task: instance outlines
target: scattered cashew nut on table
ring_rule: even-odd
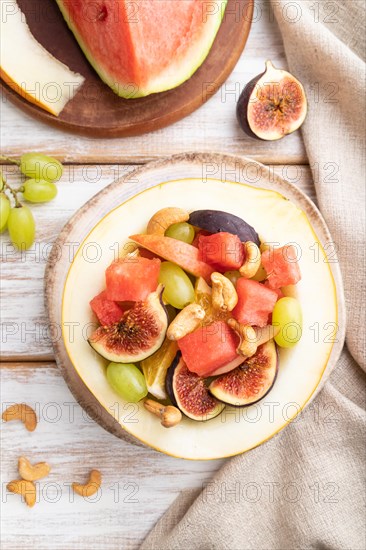
[[[172,207],[167,207],[169,208],[164,208],[155,213],[149,221],[147,228],[147,234],[164,235],[166,230],[172,225],[178,223],[187,222],[189,219],[189,214],[186,210],[178,208]]]
[[[160,403],[150,399],[146,399],[144,402],[144,406],[147,410],[160,418],[162,426],[168,428],[172,427],[176,425],[180,422],[182,418],[182,414],[178,408],[170,405],[166,406],[161,404]]]
[[[19,479],[11,481],[7,484],[7,488],[10,492],[21,495],[29,507],[33,507],[36,502],[36,488],[33,482],[26,480],[22,479]]]
[[[50,472],[50,466],[46,462],[42,462],[32,465],[28,459],[24,457],[20,457],[18,460],[18,470],[20,475],[24,480],[31,481],[35,481],[43,478],[47,476]]]
[[[8,407],[2,414],[2,419],[7,422],[13,420],[21,420],[25,426],[27,430],[32,432],[36,429],[37,423],[37,417],[35,411],[28,405],[24,403],[19,404],[15,404]]]
[[[89,497],[95,494],[99,489],[101,485],[102,479],[100,471],[96,470],[92,470],[90,473],[88,482],[84,484],[72,483],[72,487],[74,492],[83,497]]]
[[[198,304],[193,303],[188,305],[182,310],[179,313],[171,323],[168,328],[166,336],[170,340],[178,340],[197,329],[201,324],[205,316],[205,310]]]
[[[238,296],[235,288],[232,282],[225,276],[218,272],[211,273],[212,289],[212,305],[214,309],[231,312],[237,304],[238,300]]]

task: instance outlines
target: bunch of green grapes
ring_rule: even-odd
[[[55,198],[57,194],[57,188],[55,183],[61,176],[63,172],[63,166],[59,161],[51,157],[43,155],[39,153],[27,153],[22,155],[19,161],[0,156],[0,160],[10,161],[18,165],[21,171],[28,179],[19,187],[15,188],[9,185],[5,180],[4,176],[0,173],[0,234],[7,229],[12,242],[18,249],[25,250],[31,247],[35,238],[35,221],[31,210],[28,206],[21,203],[19,199],[19,194],[22,194],[24,200],[31,203],[40,203],[47,202]]]

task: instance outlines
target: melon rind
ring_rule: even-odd
[[[149,82],[148,86],[135,89],[131,82],[116,82],[116,78],[108,73],[93,57],[92,53],[85,43],[82,37],[71,20],[67,7],[67,1],[63,0],[56,0],[68,26],[74,35],[89,62],[101,78],[117,95],[126,99],[134,99],[169,90],[177,87],[185,82],[195,73],[205,60],[210,51],[223,19],[228,0],[212,0],[218,7],[214,14],[210,15],[205,26],[205,32],[202,33],[200,41],[187,49],[186,54],[182,60],[177,63],[173,63],[156,77]]]
[[[0,25],[0,75],[4,82],[20,95],[26,99],[54,115],[58,116],[67,103],[72,99],[85,80],[83,76],[70,70],[67,66],[50,54],[33,36],[18,5],[16,0],[8,0],[0,3],[1,10]]]

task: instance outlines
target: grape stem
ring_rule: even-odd
[[[9,163],[15,164],[19,166],[20,166],[20,161],[15,159],[13,159],[3,155],[0,155],[0,161],[11,162]]]
[[[6,181],[3,175],[2,176],[4,188],[4,189],[9,191],[13,198],[15,202],[15,208],[18,208],[22,206],[17,197],[17,193],[19,192],[20,188],[16,189],[13,189]]]

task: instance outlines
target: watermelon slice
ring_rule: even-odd
[[[234,318],[242,324],[261,327],[267,326],[269,320],[269,316],[273,310],[278,297],[277,292],[259,282],[241,277],[238,279],[236,288],[238,295],[238,303],[232,313]]]
[[[116,260],[106,269],[106,295],[109,300],[116,301],[142,301],[146,300],[149,294],[155,291],[158,285],[158,280],[161,263],[159,259],[149,259],[141,257],[134,257]]]
[[[226,232],[222,232],[207,236],[200,235],[198,247],[200,252],[200,258],[207,263],[214,266],[217,270],[222,272],[239,269],[244,264],[244,248],[238,236]]]
[[[129,237],[138,244],[148,249],[156,255],[176,264],[189,273],[197,277],[201,277],[210,283],[210,276],[214,269],[204,262],[199,259],[199,251],[196,247],[178,240],[168,237],[157,235],[138,234]]]
[[[185,336],[178,341],[178,346],[181,351],[184,361],[191,372],[194,372],[200,376],[206,377],[221,367],[230,363],[238,356],[236,351],[239,341],[238,337],[232,329],[224,321],[216,321],[208,326],[202,327]]]
[[[106,291],[103,291],[92,299],[90,303],[91,308],[97,317],[102,326],[107,326],[119,321],[122,318],[124,311],[117,303],[107,298]]]
[[[56,0],[67,23],[87,57],[103,81],[111,87],[120,97],[135,98],[171,89],[179,85],[191,77],[208,55],[221,23],[225,11],[227,0],[136,0],[105,0],[99,3],[92,0]]]
[[[297,251],[293,245],[286,245],[286,246],[272,250],[267,250],[262,253],[262,263],[267,273],[267,279],[269,288],[276,289],[289,285],[295,285],[300,281],[301,275],[297,260]]]

